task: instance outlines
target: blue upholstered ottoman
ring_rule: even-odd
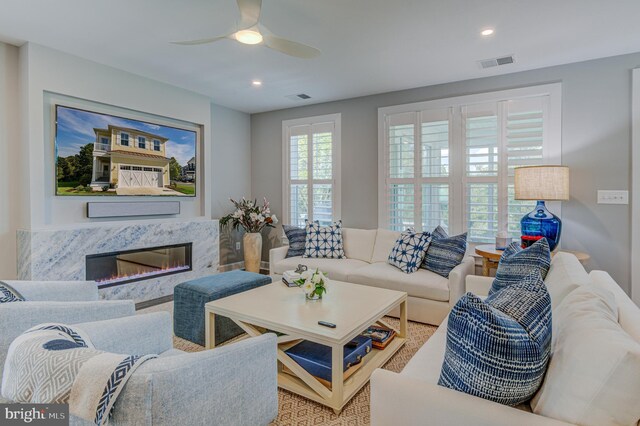
[[[271,277],[255,273],[237,270],[238,271],[225,272],[196,279],[179,284],[174,288],[174,332],[176,336],[204,346],[205,342],[205,303],[222,298],[271,283]],[[217,345],[243,333],[243,330],[228,318],[216,315],[215,322],[215,344]]]

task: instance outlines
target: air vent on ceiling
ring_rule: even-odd
[[[312,97],[306,94],[302,93],[301,94],[297,94],[291,95],[286,96],[286,98],[297,101],[302,100],[306,100],[311,98]]]
[[[513,55],[509,55],[502,57],[489,59],[478,61],[479,66],[484,69],[498,66],[511,64],[515,62]]]

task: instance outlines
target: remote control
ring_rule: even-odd
[[[319,325],[331,328],[336,328],[336,326],[335,324],[324,321],[318,321],[318,323]]]

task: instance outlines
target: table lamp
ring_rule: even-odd
[[[556,248],[560,240],[562,224],[560,219],[549,211],[545,205],[545,201],[558,201],[569,200],[569,168],[565,166],[551,165],[543,165],[539,166],[515,167],[515,200],[536,200],[537,204],[534,210],[524,216],[521,220],[521,232],[524,240],[534,241],[543,237],[547,239],[551,252]]]

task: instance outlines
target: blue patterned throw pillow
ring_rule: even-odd
[[[540,274],[537,270],[517,284],[512,285],[490,296],[484,301],[471,293],[464,295],[456,304],[449,315],[445,355],[438,385],[503,404],[513,406],[526,402],[533,396],[542,383],[549,359],[550,353],[552,327],[551,300]]]
[[[25,301],[21,294],[6,283],[0,281],[0,303],[5,303],[21,301]]]
[[[444,277],[448,278],[451,270],[461,263],[466,252],[467,242],[467,233],[461,234],[450,238],[445,231],[439,225],[431,235],[431,240],[427,249],[426,255],[421,267]]]
[[[551,260],[549,246],[546,239],[542,238],[526,249],[522,249],[517,242],[512,243],[506,248],[501,256],[494,281],[488,295],[490,295],[499,290],[512,284],[520,282],[523,278],[535,271],[539,271],[542,278],[544,280],[550,267]]]
[[[448,235],[446,231],[439,225],[438,225],[431,234],[433,240],[434,239],[439,239],[448,238]]]
[[[300,256],[304,256],[306,237],[306,229],[300,228],[290,225],[283,225],[283,229],[289,243],[289,247],[285,258]]]
[[[323,258],[342,259],[346,258],[344,251],[342,235],[342,224],[341,220],[336,222],[330,226],[320,226],[319,221],[310,222],[306,219],[306,234],[305,249],[303,257],[308,258]]]
[[[425,256],[430,234],[427,232],[418,233],[408,228],[397,240],[388,258],[388,263],[399,268],[406,273],[412,273],[418,270]]]

